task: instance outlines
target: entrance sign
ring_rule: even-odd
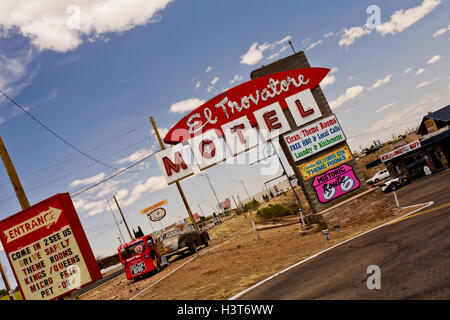
[[[346,146],[335,150],[327,154],[301,165],[298,167],[304,179],[307,180],[328,170],[338,166],[352,159],[351,153],[348,147]]]
[[[157,208],[165,204],[167,204],[167,199],[165,199],[148,207],[140,211],[141,214],[145,214],[152,211]]]
[[[23,297],[28,300],[43,300],[56,299],[69,293],[102,277],[99,268],[70,197],[68,193],[56,195],[5,219],[0,222],[0,239],[13,271]]]
[[[332,116],[322,119],[310,125],[306,126],[284,136],[283,137],[295,161],[297,161],[310,156],[321,151],[346,140],[342,130],[334,114]]]
[[[217,96],[191,112],[173,127],[168,132],[164,139],[166,143],[176,145],[171,148],[159,152],[155,156],[168,184],[176,182],[193,174],[193,166],[190,161],[189,146],[200,170],[204,170],[213,165],[225,160],[226,151],[223,145],[227,146],[232,156],[239,154],[257,146],[259,142],[258,136],[252,127],[258,126],[261,140],[265,142],[291,130],[290,126],[283,110],[289,108],[296,124],[305,124],[322,116],[311,91],[321,82],[330,70],[325,68],[305,68],[280,72],[246,82],[227,91]]]
[[[147,215],[149,216],[150,221],[155,222],[162,220],[166,215],[166,210],[163,208],[159,208],[155,209]]]
[[[321,203],[325,203],[330,201],[345,194],[358,188],[360,184],[354,172],[352,167],[344,164],[337,168],[329,170],[325,174],[315,177],[312,185],[316,193],[318,198]]]
[[[387,153],[380,156],[381,161],[384,162],[388,161],[394,158],[409,152],[418,148],[420,148],[421,145],[419,141],[413,141],[413,142]]]

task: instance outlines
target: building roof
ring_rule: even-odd
[[[425,116],[424,119],[430,119],[430,118],[441,121],[449,122],[450,120],[450,105],[447,105],[447,106],[436,111]]]
[[[425,126],[424,121],[428,120],[429,119],[433,119],[435,122],[438,128],[441,128],[450,124],[450,105],[447,105],[447,106],[436,111],[428,114],[423,118],[421,123],[418,129],[417,128],[417,133],[424,135],[424,134],[428,133],[428,131]]]

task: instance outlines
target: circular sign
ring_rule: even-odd
[[[154,222],[158,221],[164,218],[166,214],[166,212],[164,208],[157,208],[148,214],[149,219]]]

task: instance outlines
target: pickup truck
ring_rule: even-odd
[[[210,237],[206,230],[202,231],[197,231],[192,224],[186,224],[183,226],[178,227],[169,230],[163,233],[160,238],[164,249],[164,253],[169,257],[176,254],[180,254],[184,253],[188,251],[192,252],[196,252],[198,247],[202,246],[203,244],[206,248],[209,244]]]
[[[374,174],[374,176],[370,179],[365,182],[370,185],[372,184],[375,184],[382,180],[386,179],[390,177],[390,174],[388,170],[386,169],[384,170],[382,170]]]

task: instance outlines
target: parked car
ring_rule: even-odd
[[[209,245],[210,236],[206,230],[200,231],[196,230],[192,224],[186,224],[167,231],[163,233],[160,239],[164,248],[164,252],[168,257],[172,256],[176,254],[184,253],[188,251],[195,252],[199,246],[204,245],[205,247]]]
[[[386,169],[384,170],[382,170],[376,173],[375,174],[371,179],[367,180],[367,184],[374,184],[379,182],[390,177],[389,171]]]
[[[394,191],[404,186],[409,183],[409,180],[405,177],[396,177],[394,178],[387,180],[389,181],[384,182],[381,188],[384,193],[388,193],[392,191]]]

